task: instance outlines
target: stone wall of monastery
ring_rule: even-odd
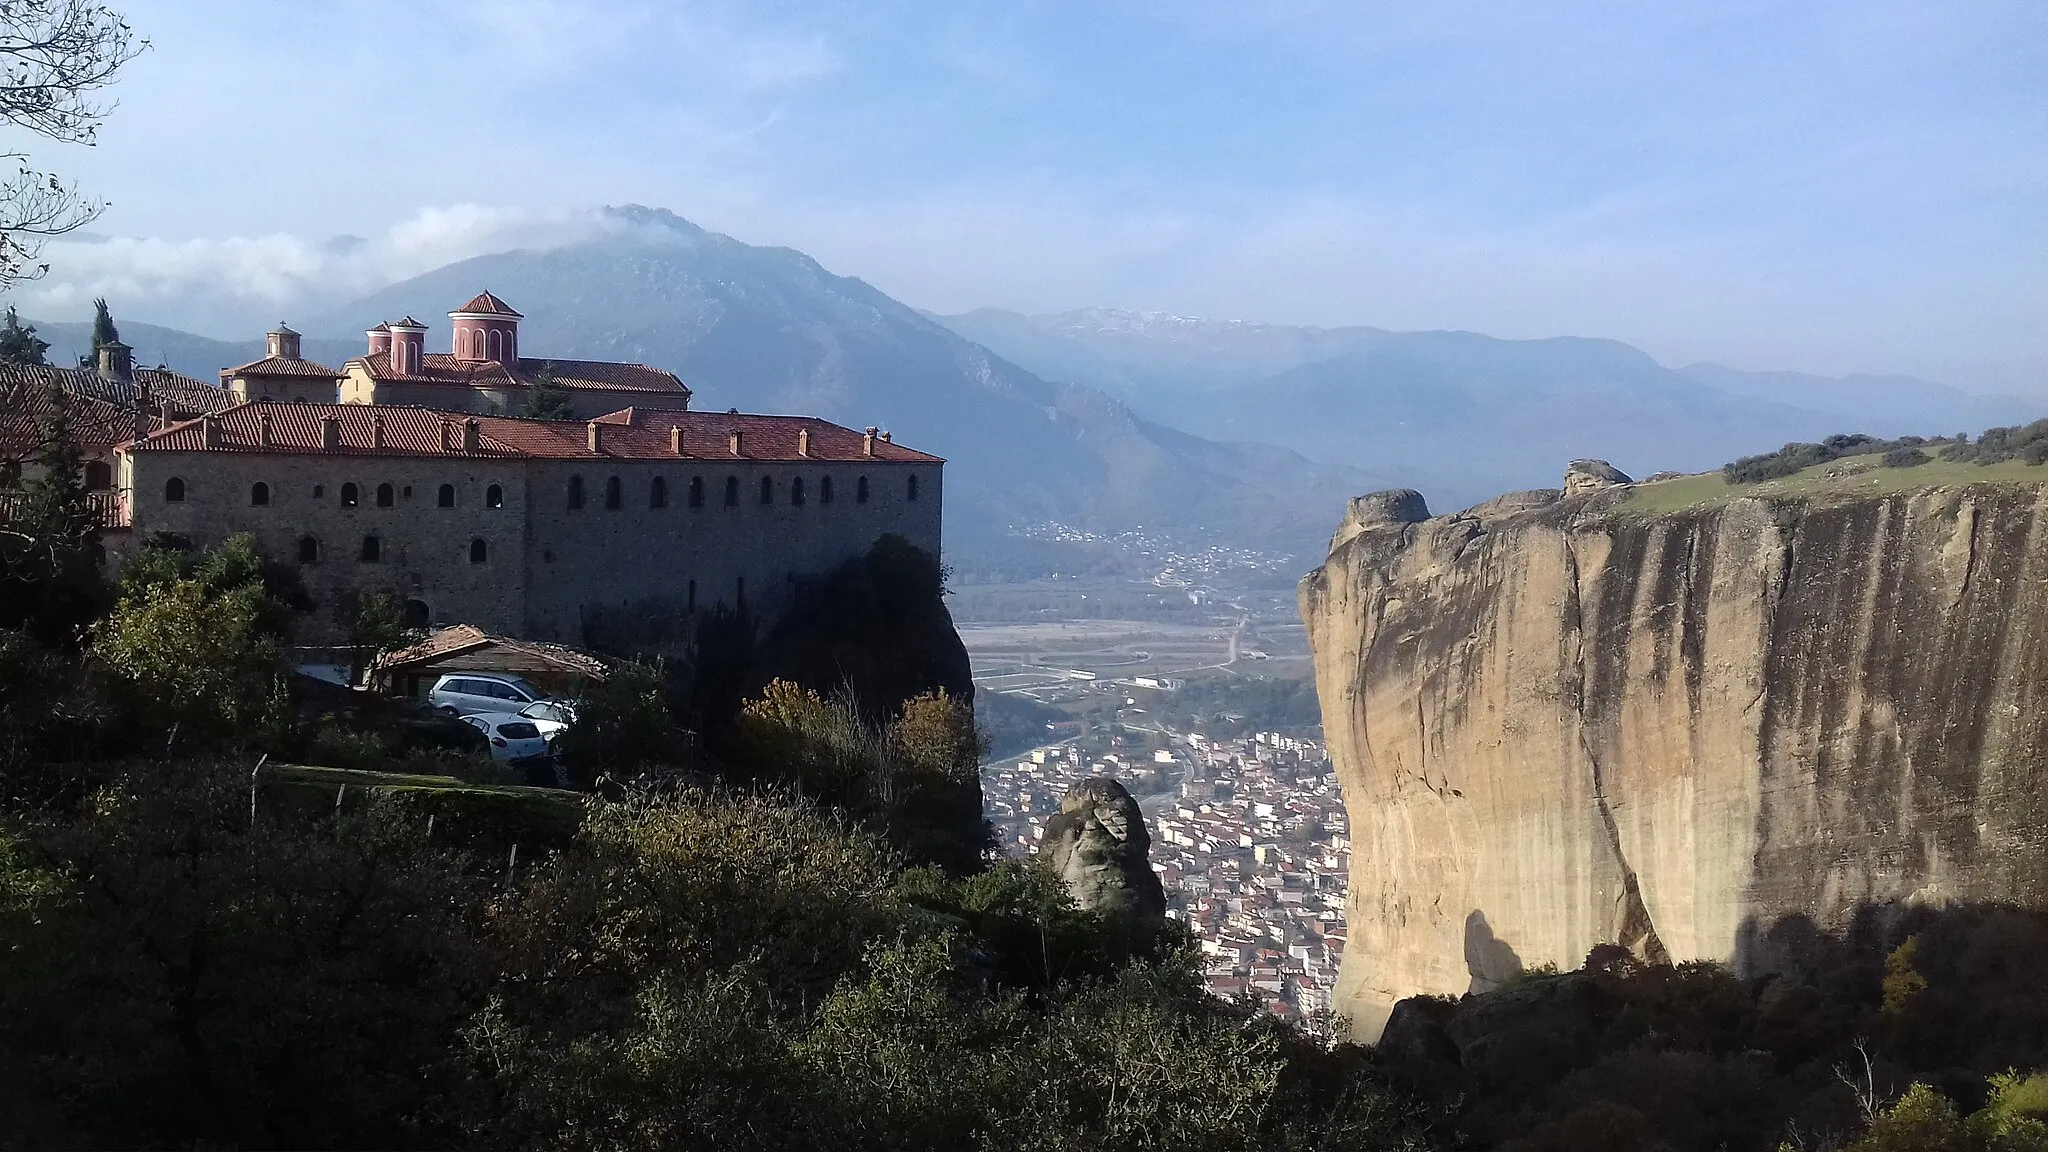
[[[339,639],[331,610],[348,592],[386,590],[423,604],[433,623],[470,623],[494,632],[575,643],[590,612],[654,603],[680,608],[695,607],[735,606],[742,593],[755,616],[771,620],[801,583],[865,552],[882,535],[895,532],[935,555],[940,551],[942,466],[873,461],[796,463],[676,459],[544,461],[494,458],[152,451],[125,456],[119,483],[128,490],[135,541],[168,531],[204,548],[238,532],[254,532],[269,556],[293,562],[307,536],[318,542],[318,560],[301,566],[308,588],[322,606],[304,630],[308,644]],[[186,484],[183,501],[166,501],[165,485],[174,476]],[[569,507],[570,478],[583,478],[583,506]],[[359,559],[365,536],[378,537],[378,561]],[[703,479],[704,504],[689,506],[691,478]],[[723,497],[728,477],[739,480],[739,501],[728,507]],[[666,481],[665,507],[651,506],[654,478]],[[607,508],[607,480],[620,479],[619,507]],[[486,492],[493,483],[502,487],[503,507],[487,507]],[[455,487],[455,507],[437,506],[442,484]],[[392,507],[376,505],[381,484],[393,486]],[[269,504],[251,503],[256,483],[268,485]],[[805,503],[792,503],[792,481],[804,481]],[[772,481],[773,503],[759,499],[762,477]],[[484,541],[486,560],[471,562],[471,543]],[[343,485],[357,485],[355,506],[342,503]],[[833,500],[821,502],[821,480],[833,478]],[[869,480],[870,500],[856,499],[862,475]],[[918,479],[918,499],[907,495],[912,475]]]

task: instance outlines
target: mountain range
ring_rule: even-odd
[[[1840,432],[1935,435],[2033,419],[2043,406],[2013,397],[1981,396],[1905,376],[1822,377],[1790,372],[1745,372],[1708,363],[1669,369],[1627,343],[1595,339],[1504,340],[1469,332],[1295,327],[1102,309],[1037,315],[987,309],[938,319],[955,331],[1044,376],[1100,387],[1144,415],[1167,417],[1194,435],[1271,442],[1319,460],[1368,468],[1426,492],[1438,508],[1455,508],[1516,488],[1555,484],[1562,463],[1581,456],[1606,459],[1633,473],[1707,470],[1738,456]]]
[[[2031,418],[2032,406],[2010,398],[1976,396],[1906,377],[1821,378],[1699,365],[1671,370],[1626,343],[1588,339],[1508,341],[1471,333],[1282,326],[1097,309],[1042,316],[987,309],[956,316],[929,316],[791,249],[748,245],[656,208],[605,209],[607,228],[574,244],[476,256],[388,286],[352,303],[291,317],[311,358],[335,365],[361,351],[365,326],[410,313],[439,329],[447,309],[486,287],[525,313],[520,342],[527,356],[629,360],[674,370],[695,389],[694,408],[811,413],[853,426],[883,425],[904,442],[948,457],[947,556],[960,580],[1027,578],[1100,561],[1046,538],[1137,533],[1182,545],[1229,544],[1307,557],[1318,555],[1349,494],[1394,485],[1422,488],[1439,508],[1456,508],[1509,489],[1554,484],[1566,460],[1593,455],[1632,470],[1712,468],[1732,457],[1841,431],[1944,433]],[[204,379],[261,354],[261,339],[215,340],[122,315],[116,316],[140,363],[161,363]],[[90,341],[87,324],[41,323],[53,359],[71,359]]]

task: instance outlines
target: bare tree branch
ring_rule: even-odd
[[[0,0],[0,121],[61,142],[94,145],[99,127],[112,106],[95,102],[90,96],[110,85],[121,67],[149,46],[137,38],[123,17],[105,5],[78,0]],[[74,185],[27,165],[25,153],[0,153],[0,158],[18,162],[16,174],[0,181],[0,291],[42,275],[49,267],[38,262],[44,239],[71,231],[98,217],[106,205],[82,195]]]

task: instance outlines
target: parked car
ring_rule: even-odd
[[[487,737],[493,759],[505,762],[514,762],[546,757],[550,753],[547,742],[534,722],[518,716],[499,713],[480,713],[462,717],[463,722],[475,727]]]
[[[531,721],[551,743],[562,732],[575,721],[575,707],[572,703],[554,700],[538,700],[519,710],[518,715]]]
[[[440,676],[427,697],[432,706],[445,713],[461,716],[483,713],[514,714],[529,704],[545,698],[545,694],[524,679],[515,675],[488,673],[461,673]]]

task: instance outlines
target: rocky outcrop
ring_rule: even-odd
[[[1079,906],[1127,924],[1131,942],[1138,948],[1150,943],[1163,925],[1165,910],[1163,885],[1149,864],[1149,836],[1141,810],[1125,788],[1112,778],[1092,777],[1077,782],[1062,800],[1059,811],[1048,819],[1041,848]]]
[[[1563,479],[1563,492],[1566,497],[1582,495],[1605,488],[1628,485],[1633,482],[1628,476],[1605,461],[1588,459],[1573,460],[1567,467]]]
[[[1350,933],[1336,997],[1361,1037],[1375,1037],[1401,997],[1489,990],[1537,964],[1574,968],[1596,944],[1621,944],[1643,959],[1718,959],[1750,972],[1787,964],[1812,929],[1838,929],[1860,910],[1921,902],[2005,899],[2041,906],[2048,888],[2048,503],[2036,485],[1988,485],[1809,501],[1739,498],[1657,515],[1637,510],[1627,489],[1574,466],[1564,497],[1505,499],[1455,516],[1419,519],[1406,495],[1363,505],[1405,514],[1347,518],[1325,564],[1301,583],[1328,739],[1351,819]]]

